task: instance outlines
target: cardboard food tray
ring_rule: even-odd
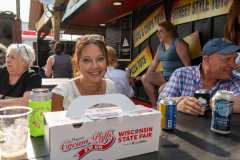
[[[57,160],[61,159],[76,160],[80,159],[87,160],[107,160],[120,159],[147,153],[158,151],[160,130],[161,112],[139,105],[136,105],[127,97],[121,94],[110,94],[108,95],[82,96],[77,98],[72,102],[67,111],[53,112],[44,113],[44,142],[45,152],[51,160]],[[107,103],[116,105],[118,107],[113,107],[89,109],[87,108],[100,103]]]

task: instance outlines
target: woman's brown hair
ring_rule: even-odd
[[[79,69],[79,62],[81,55],[81,53],[84,47],[88,45],[93,44],[97,45],[101,50],[105,58],[106,58],[107,65],[108,67],[110,62],[108,52],[106,48],[105,42],[104,40],[100,40],[91,38],[83,42],[79,41],[76,43],[76,47],[74,55],[72,59],[73,70],[73,74],[74,78],[81,76],[81,71]]]
[[[106,46],[106,47],[108,51],[110,62],[109,60],[109,65],[112,66],[113,66],[113,64],[117,62],[116,50],[112,47],[110,46]]]
[[[160,26],[166,29],[167,32],[172,33],[170,34],[174,37],[178,37],[179,36],[175,27],[170,21],[164,21],[160,23],[159,22],[159,26]]]
[[[240,11],[240,1],[238,0],[234,0],[232,4],[227,15],[227,20],[224,30],[224,38],[226,38],[233,42],[236,45],[238,45],[237,39],[237,35],[240,30],[239,27],[240,26],[237,21],[238,15]]]
[[[54,46],[54,53],[57,55],[63,54],[62,53],[64,50],[64,43],[60,41],[59,41],[55,43]]]

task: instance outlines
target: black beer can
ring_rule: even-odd
[[[208,89],[201,89],[197,90],[194,94],[194,97],[200,101],[201,101],[202,105],[201,107],[205,109],[205,114],[209,112],[210,110],[210,95],[207,90]]]

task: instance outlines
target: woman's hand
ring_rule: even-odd
[[[142,81],[142,76],[139,76],[135,79],[138,80]]]

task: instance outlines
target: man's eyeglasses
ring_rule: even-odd
[[[164,30],[161,30],[157,32],[157,36],[158,35],[162,34],[162,31]]]
[[[82,36],[78,38],[77,39],[78,42],[81,43],[88,40],[92,38],[92,39],[99,40],[104,40],[104,37],[101,35],[85,35],[87,36]]]
[[[29,55],[25,46],[23,45],[19,47],[19,44],[17,44],[17,48],[22,49],[20,48],[24,48],[26,53],[29,59]]]

